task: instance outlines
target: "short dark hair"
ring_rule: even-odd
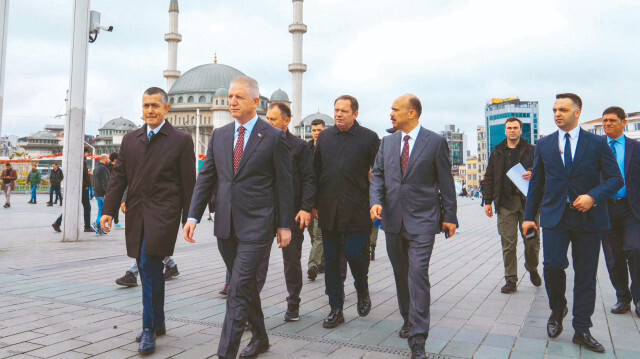
[[[604,110],[602,116],[609,114],[614,114],[622,121],[624,121],[627,117],[625,112],[621,107],[613,106]]]
[[[506,120],[505,125],[505,127],[507,123],[512,122],[518,122],[520,126],[521,130],[522,128],[522,121],[519,119],[515,117],[511,117]]]
[[[288,105],[278,102],[276,103],[272,103],[269,105],[269,109],[275,108],[277,107],[283,117],[283,119],[290,118],[291,116],[291,110]]]
[[[168,96],[166,92],[162,89],[158,87],[151,87],[144,91],[143,97],[145,95],[151,96],[155,95],[160,94],[164,105],[168,105]]]
[[[7,162],[6,165],[6,167],[11,167],[11,163],[9,162]]]
[[[326,127],[326,124],[324,120],[320,119],[315,119],[311,121],[311,126],[323,125],[321,126]]]
[[[420,101],[418,97],[414,95],[409,95],[408,98],[408,102],[411,109],[415,110],[419,118],[421,116],[422,108],[421,102]]]
[[[569,99],[579,108],[577,109],[582,109],[582,102],[581,98],[577,95],[572,93],[562,93],[556,95],[556,99],[568,98]]]
[[[359,108],[358,100],[354,97],[349,95],[341,95],[334,101],[334,105],[340,100],[345,100],[350,101],[350,105],[353,112],[355,113]]]
[[[118,152],[114,152],[109,155],[110,162],[111,160],[112,162],[118,159]]]

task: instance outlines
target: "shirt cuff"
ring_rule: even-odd
[[[196,223],[200,223],[199,222],[197,219],[189,217],[187,220],[187,221],[191,221]]]

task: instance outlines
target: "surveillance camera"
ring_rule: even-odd
[[[113,26],[104,27],[100,25],[100,20],[101,16],[100,12],[92,10],[90,13],[89,36],[89,42],[92,43],[96,41],[99,33],[101,29],[109,32],[113,32]]]
[[[113,26],[107,26],[109,27],[101,26],[100,29],[110,32],[114,31],[113,30]]]

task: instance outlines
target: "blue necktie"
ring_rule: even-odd
[[[153,130],[151,130],[148,134],[148,141],[150,142],[152,138],[155,134]]]
[[[615,144],[617,144],[617,141],[615,140],[611,140],[609,143],[609,145],[612,151],[613,155],[616,159],[617,161],[617,150],[616,152]]]
[[[571,149],[570,134],[566,133],[564,137],[565,137],[564,159],[565,167],[567,168],[571,167],[572,163],[572,154]]]

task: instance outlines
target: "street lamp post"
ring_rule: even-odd
[[[9,9],[9,0],[0,0],[0,136],[2,132],[3,109],[4,95],[5,64],[6,62],[6,46],[7,32]]]

